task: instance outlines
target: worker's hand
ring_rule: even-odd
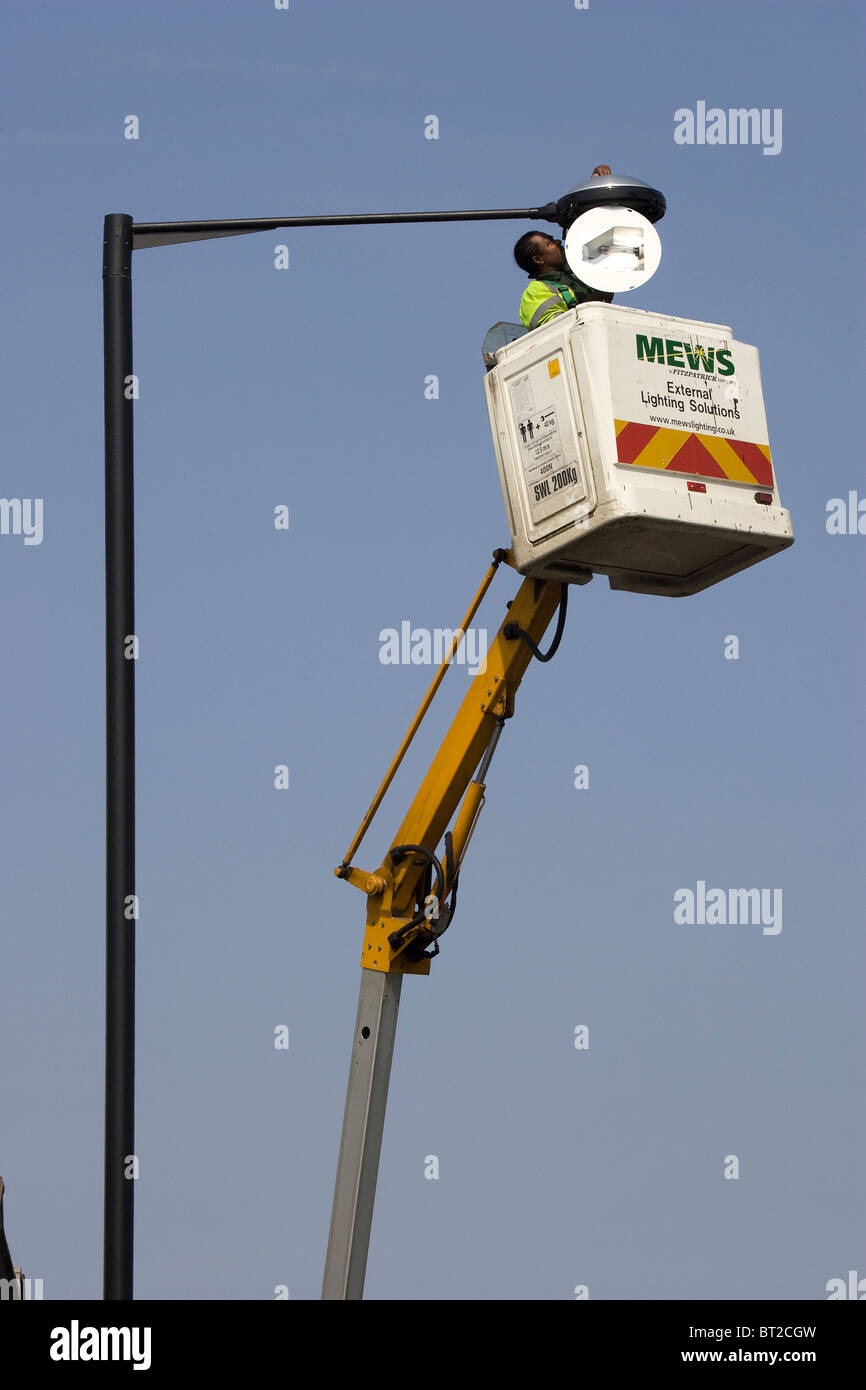
[[[606,176],[611,174],[611,168],[605,164],[598,164],[593,171],[592,177]]]

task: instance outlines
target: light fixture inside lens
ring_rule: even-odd
[[[591,209],[576,219],[566,234],[564,248],[569,267],[582,282],[593,288],[612,293],[631,290],[646,283],[658,267],[661,257],[661,243],[655,228],[646,217],[632,209],[613,205]]]

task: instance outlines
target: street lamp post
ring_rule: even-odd
[[[133,250],[285,228],[518,219],[555,216],[555,203],[545,208],[387,214],[359,214],[282,218],[135,224],[130,215],[117,213],[105,216],[103,254],[105,449],[106,675],[106,974],[104,1300],[131,1300],[133,1291],[134,1184],[130,1167],[134,1153],[135,1003],[135,715],[134,614],[134,524],[132,338],[132,262]]]
[[[132,259],[134,250],[286,228],[541,219],[568,227],[583,205],[583,184],[559,200],[537,208],[311,216],[231,220],[135,223],[129,214],[112,213],[105,216],[103,251],[104,328],[106,630],[106,984],[104,1300],[133,1299],[134,1173],[135,979],[135,705],[134,540],[132,332]],[[623,182],[638,196],[647,186],[613,177],[591,181],[593,199],[623,202]]]
[[[135,893],[135,700],[134,661],[127,658],[127,638],[134,633],[133,403],[129,379],[132,374],[132,217],[116,213],[105,218],[103,270],[105,390],[106,711],[106,913],[105,1193],[104,1220],[104,1299],[131,1300],[133,1287],[134,1182],[127,1175],[127,1164],[134,1151],[135,985],[135,917],[129,910],[128,898]]]

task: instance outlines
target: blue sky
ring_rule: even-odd
[[[603,578],[572,592],[564,643],[552,664],[530,667],[490,773],[487,805],[462,876],[459,912],[430,976],[404,985],[367,1280],[367,1298],[568,1299],[584,1284],[591,1298],[816,1298],[864,1259],[856,1071],[862,1058],[863,536],[827,534],[828,500],[866,492],[858,418],[863,389],[862,183],[853,177],[862,133],[862,31],[856,6],[733,2],[717,7],[624,0],[445,3],[155,3],[46,5],[6,12],[0,138],[5,204],[2,496],[44,499],[42,544],[0,535],[4,628],[0,1153],[12,1253],[51,1298],[101,1296],[104,918],[104,635],[101,245],[103,215],[121,210],[138,221],[543,205],[605,162],[664,190],[661,269],[622,303],[724,324],[760,351],[770,442],[796,545],[698,596],[677,601],[612,592]],[[137,1297],[262,1299],[319,1297],[357,993],[364,900],[332,874],[430,679],[430,670],[378,661],[382,628],[456,626],[507,527],[482,392],[481,340],[492,322],[515,319],[524,282],[510,250],[528,223],[296,230],[135,253],[136,478],[138,878]],[[697,883],[783,889],[784,929],[676,925],[673,894]],[[697,105],[782,109],[782,150],[674,143],[675,111]],[[378,865],[469,678],[455,665],[413,760],[401,772],[357,861]],[[503,570],[476,622],[493,634],[518,580]],[[726,635],[740,637],[739,661],[723,658]],[[290,507],[290,530],[273,529],[277,505]],[[574,789],[576,764],[589,765],[590,788]],[[277,1025],[290,1028],[289,1051],[272,1047]],[[274,789],[276,765],[290,767],[289,790]],[[274,269],[275,245],[286,243],[290,268]],[[573,1048],[577,1025],[589,1026],[590,1048]]]

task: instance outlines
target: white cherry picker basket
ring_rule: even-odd
[[[793,544],[790,515],[781,505],[769,445],[757,348],[735,340],[729,327],[601,303],[588,303],[506,343],[488,357],[485,393],[518,571],[541,578],[585,584],[595,572],[608,575],[611,588],[664,595],[693,594]]]

